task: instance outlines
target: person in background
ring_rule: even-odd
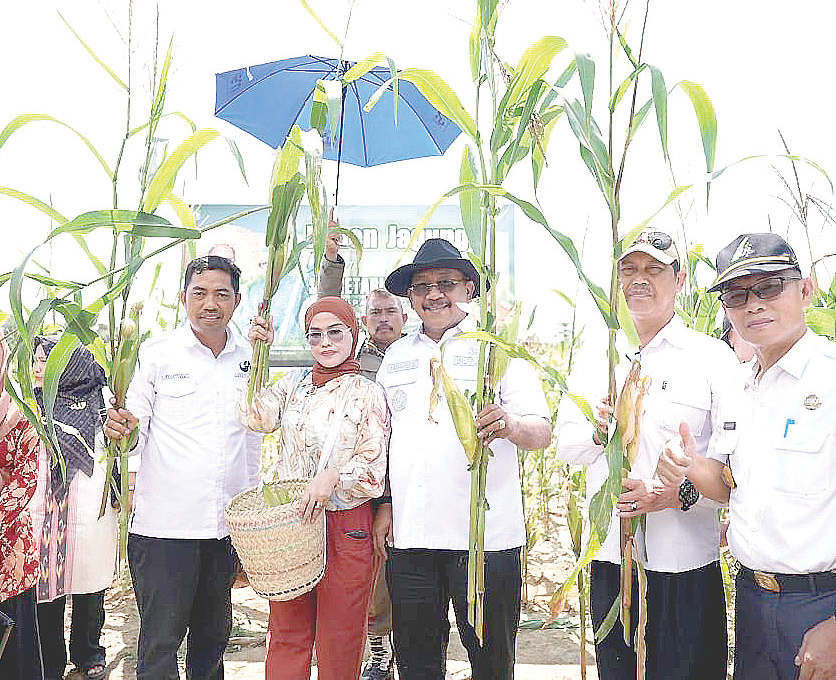
[[[709,291],[715,290],[735,331],[755,348],[755,361],[749,364],[742,395],[744,417],[738,424],[736,445],[730,455],[695,456],[694,436],[686,422],[680,426],[680,438],[664,450],[657,470],[660,477],[673,485],[686,476],[704,495],[729,504],[728,546],[740,565],[736,576],[734,680],[833,680],[836,676],[836,532],[832,526],[836,515],[836,344],[806,328],[804,311],[815,295],[812,279],[803,276],[794,251],[785,240],[775,233],[751,233],[738,236],[717,254],[717,278]]]
[[[646,229],[625,249],[618,262],[618,278],[640,341],[617,367],[619,384],[623,386],[632,362],[639,362],[642,379],[651,379],[643,398],[637,454],[612,514],[605,540],[591,564],[591,605],[594,628],[600,628],[620,592],[621,519],[644,516],[644,527],[638,526],[633,542],[635,559],[645,565],[647,577],[646,671],[648,680],[725,680],[727,661],[725,601],[719,555],[720,532],[717,505],[702,498],[686,478],[667,486],[654,478],[657,461],[667,441],[676,436],[680,422],[687,419],[696,434],[700,456],[712,451],[729,452],[734,444],[736,403],[730,387],[738,368],[734,355],[722,341],[687,328],[675,313],[675,300],[687,277],[675,243],[668,233]],[[591,500],[609,476],[608,458],[590,423],[568,402],[557,425],[560,433],[559,458],[588,465],[587,494]],[[626,644],[620,618],[602,641],[596,642],[596,659],[600,680],[626,680],[636,678],[637,658],[635,647]],[[634,580],[629,639],[633,639],[638,617],[638,588]],[[604,430],[613,411],[606,400],[599,409]]]
[[[96,680],[105,676],[105,648],[99,643],[105,616],[104,603],[105,589],[111,585],[115,574],[117,545],[117,513],[113,505],[116,496],[108,492],[104,514],[99,517],[107,477],[102,426],[105,409],[102,390],[106,383],[104,371],[87,348],[79,347],[73,353],[59,379],[53,415],[63,467],[56,461],[50,464],[50,455],[45,446],[41,446],[37,491],[30,505],[36,539],[39,545],[40,569],[37,590],[37,611],[46,680],[62,680],[67,660],[67,649],[64,631],[64,612],[67,595],[73,596],[69,651],[77,672],[87,679]],[[36,336],[34,344],[33,372],[36,398],[43,414],[43,390],[45,362],[57,342],[53,338]]]
[[[133,452],[143,456],[137,477],[128,543],[128,559],[140,616],[137,680],[177,680],[177,650],[188,632],[186,666],[188,678],[211,680],[223,679],[223,655],[231,630],[231,586],[237,561],[224,519],[224,509],[234,496],[258,483],[261,439],[238,422],[237,407],[241,394],[245,394],[252,353],[248,343],[227,326],[239,301],[240,268],[225,258],[210,254],[191,261],[186,268],[181,296],[189,323],[141,345],[137,370],[128,389],[125,409],[109,409],[104,433],[115,441],[127,436],[138,425],[138,443]]]
[[[0,677],[4,680],[44,680],[37,621],[35,585],[38,579],[38,553],[28,506],[37,486],[39,440],[36,430],[22,415],[8,393],[0,386],[0,485],[0,611],[15,623],[0,659]],[[4,337],[0,339],[0,385],[4,384],[9,360],[9,350]]]
[[[479,341],[459,336],[476,329],[476,319],[461,307],[479,293],[480,276],[473,265],[448,240],[427,239],[417,252],[412,263],[399,267],[386,278],[386,290],[408,299],[422,321],[420,328],[389,346],[378,372],[378,382],[384,387],[392,415],[392,434],[389,452],[389,481],[393,503],[381,505],[375,524],[375,540],[382,552],[390,544],[389,571],[397,670],[402,680],[443,679],[444,657],[449,635],[448,609],[452,599],[460,636],[469,658],[473,680],[509,680],[514,677],[515,643],[520,614],[521,578],[521,547],[526,540],[518,466],[518,449],[546,448],[551,438],[549,412],[540,381],[533,368],[524,360],[512,358],[496,389],[496,399],[475,415],[477,435],[493,454],[487,469],[486,495],[490,504],[486,514],[485,556],[484,638],[481,644],[467,617],[467,569],[470,528],[471,471],[444,397],[431,411],[431,360],[442,360],[441,346],[444,342],[443,364],[462,391],[476,391]]]
[[[280,460],[276,467],[288,478],[311,478],[299,501],[302,521],[313,522],[325,511],[326,525],[326,571],[321,581],[310,591],[288,601],[271,601],[268,628],[266,680],[304,680],[310,677],[312,649],[316,645],[318,677],[330,680],[357,680],[362,661],[369,601],[374,581],[374,554],[371,499],[380,496],[384,489],[387,447],[390,425],[385,398],[380,386],[359,374],[359,363],[354,357],[360,329],[351,306],[339,297],[322,297],[305,313],[305,332],[314,360],[313,369],[288,373],[277,385],[257,392],[251,404],[241,403],[241,421],[254,430],[266,433],[281,430]],[[254,318],[249,339],[273,343],[272,319]],[[322,450],[331,440],[335,443],[329,451]]]

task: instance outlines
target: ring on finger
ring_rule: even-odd
[[[638,506],[638,504],[636,500],[634,500],[630,502],[630,507],[631,511],[635,512],[637,510]]]
[[[506,425],[505,419],[501,418],[496,421],[497,427],[497,431],[505,429]]]

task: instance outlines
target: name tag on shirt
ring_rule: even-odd
[[[452,366],[477,366],[478,358],[474,356],[454,356],[452,362]]]
[[[417,368],[419,363],[418,359],[411,360],[405,361],[389,364],[387,368],[388,373],[393,373],[405,371]]]

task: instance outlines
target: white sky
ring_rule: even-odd
[[[836,151],[831,125],[834,110],[830,84],[836,47],[831,34],[836,14],[834,3],[810,0],[787,3],[774,0],[654,0],[651,5],[644,59],[662,69],[669,87],[683,78],[700,83],[714,100],[719,124],[717,168],[749,155],[781,152],[777,130],[781,129],[795,153],[811,158],[836,175]],[[272,152],[265,145],[213,116],[215,72],[307,53],[335,56],[338,49],[295,0],[163,0],[159,4],[162,51],[173,32],[176,54],[167,107],[235,139],[245,157],[250,185],[244,184],[224,143],[216,142],[201,155],[197,173],[185,172],[177,188],[189,202],[264,203]],[[127,77],[125,46],[106,17],[107,11],[124,35],[127,3],[122,0],[31,0],[4,4],[0,12],[0,66],[5,90],[0,98],[0,125],[25,112],[49,113],[84,132],[113,165],[124,125],[124,96],[80,46],[58,16],[59,11],[123,79]],[[471,0],[355,0],[344,57],[355,60],[377,50],[394,58],[399,67],[425,67],[439,72],[471,107],[472,95],[467,58],[467,37],[475,3]],[[68,216],[110,206],[110,187],[99,167],[66,130],[40,122],[17,134],[0,150],[0,184],[34,194]],[[682,205],[689,214],[688,239],[703,241],[710,256],[740,232],[773,229],[785,234],[790,212],[776,196],[786,196],[768,162],[754,160],[729,171],[714,184],[708,213],[698,191]],[[538,196],[552,225],[580,240],[588,227],[586,258],[599,283],[606,280],[606,249],[596,246],[608,240],[608,216],[565,124],[559,124]],[[592,53],[603,77],[607,47],[594,0],[509,0],[500,23],[497,50],[502,58],[514,64],[524,49],[543,35],[562,35],[574,51]],[[343,165],[340,195],[345,204],[428,204],[456,184],[462,145],[461,137],[445,157],[364,169]],[[662,161],[652,119],[634,145],[624,185],[624,230],[651,215],[672,187]],[[536,302],[552,298],[551,287],[571,293],[575,283],[560,249],[520,217],[517,244],[524,252],[517,289]],[[0,269],[9,270],[51,227],[40,213],[0,195],[3,236]],[[688,183],[702,179],[701,149],[693,118],[680,91],[671,98],[671,140],[677,182]],[[134,1],[134,84],[142,90],[133,124],[145,119],[148,72],[154,41],[154,2]],[[345,0],[309,0],[336,33],[343,36],[349,3]],[[130,151],[123,162],[122,208],[133,208],[138,160]],[[829,189],[814,173],[801,175],[806,189],[829,201]],[[524,198],[533,199],[526,171],[519,171],[508,186]],[[820,220],[814,222],[816,256],[833,250],[830,236],[819,235]],[[636,37],[644,4],[631,0],[629,37]],[[52,266],[73,266],[76,250],[51,253]],[[178,141],[187,129],[173,119],[160,132]],[[677,230],[676,212],[669,208],[655,225]],[[789,237],[803,256],[807,249],[796,226]],[[596,107],[602,116],[605,82],[598,81]]]

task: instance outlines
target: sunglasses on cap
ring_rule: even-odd
[[[748,287],[731,288],[725,290],[720,293],[719,298],[724,307],[733,309],[742,307],[748,302],[750,292],[762,300],[770,300],[776,298],[784,292],[786,281],[800,281],[800,277],[773,276],[768,278],[763,279]]]
[[[671,236],[664,232],[658,231],[641,232],[633,242],[632,246],[641,243],[646,243],[652,247],[662,251],[668,250],[673,242]]]

